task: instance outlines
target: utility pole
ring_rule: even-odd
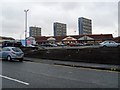
[[[28,9],[23,11],[25,12],[25,46],[27,46],[27,12],[30,10]]]

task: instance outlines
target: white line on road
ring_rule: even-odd
[[[29,85],[29,83],[27,83],[23,81],[22,81],[12,78],[6,76],[0,75],[0,77],[10,80],[20,83],[27,85]]]

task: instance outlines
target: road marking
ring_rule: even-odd
[[[27,83],[23,81],[22,81],[12,78],[6,76],[0,75],[0,77],[13,81],[20,83],[27,85],[29,85],[29,83]]]

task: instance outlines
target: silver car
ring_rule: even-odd
[[[22,50],[20,48],[14,47],[5,47],[1,49],[0,50],[0,58],[9,60],[10,61],[14,60],[12,59],[18,59],[21,63],[23,60],[24,54]]]
[[[100,47],[118,47],[120,45],[114,41],[105,41],[101,43],[100,42]]]

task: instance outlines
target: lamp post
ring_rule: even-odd
[[[25,12],[25,46],[27,46],[27,12],[30,10],[28,9],[23,11]]]

